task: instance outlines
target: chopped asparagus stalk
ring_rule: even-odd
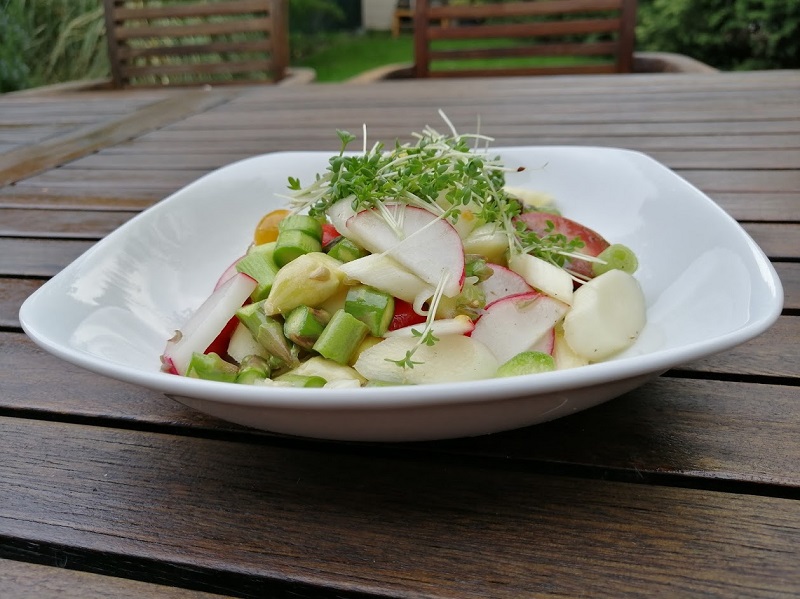
[[[493,270],[487,265],[487,261],[485,257],[478,255],[467,255],[465,263],[465,277],[477,277],[478,281],[484,281],[490,277],[493,273]]]
[[[284,324],[284,333],[285,337],[294,343],[306,349],[311,349],[316,341],[319,337],[330,319],[330,315],[322,310],[315,309],[304,305],[294,309],[286,316]]]
[[[236,315],[242,323],[246,326],[258,343],[262,345],[270,355],[280,359],[287,367],[295,367],[299,361],[296,352],[293,352],[290,344],[283,334],[283,326],[278,320],[266,315],[263,309],[266,300],[244,306],[237,311]]]
[[[324,357],[342,364],[347,364],[351,357],[368,333],[368,326],[344,310],[339,310],[334,315],[312,348]]]
[[[240,272],[247,274],[257,281],[257,286],[251,295],[252,301],[257,302],[266,298],[271,290],[278,268],[273,259],[274,250],[276,245],[274,242],[256,246],[245,256],[238,261],[235,268]]]
[[[207,380],[226,382],[235,382],[237,377],[238,369],[235,365],[228,363],[215,353],[204,354],[196,352],[192,355],[187,371],[187,376]]]
[[[555,370],[555,361],[551,355],[543,352],[533,351],[528,351],[517,354],[499,367],[496,373],[496,377],[507,377],[546,372]]]
[[[593,275],[598,276],[610,270],[617,269],[621,270],[629,274],[633,274],[638,269],[638,261],[634,252],[629,248],[622,244],[612,244],[600,253],[597,258],[603,262],[592,262]]]
[[[370,334],[376,337],[382,337],[388,329],[394,314],[394,298],[389,294],[366,285],[358,285],[349,289],[345,303],[345,311],[354,316],[368,327]]]
[[[279,222],[279,233],[292,230],[300,231],[309,235],[321,243],[323,230],[321,222],[317,219],[311,216],[302,214],[296,214],[287,216]]]
[[[235,382],[241,384],[252,384],[257,381],[261,381],[269,378],[271,371],[268,361],[259,356],[252,355],[244,358],[241,362]]]
[[[275,380],[279,382],[288,383],[295,387],[316,388],[323,387],[327,382],[324,378],[317,376],[310,376],[294,374],[292,372],[279,376]]]
[[[352,261],[364,257],[369,254],[368,252],[345,237],[340,237],[333,243],[327,252],[329,256],[333,257],[343,263]]]
[[[273,254],[275,263],[280,267],[285,266],[302,255],[314,252],[320,252],[322,248],[321,242],[312,236],[305,232],[297,229],[282,230],[278,236],[275,249]]]
[[[279,358],[289,367],[295,367],[299,362],[297,354],[292,348],[289,342],[284,336],[282,323],[273,318],[267,316],[265,322],[259,327],[259,331],[256,340],[266,348],[269,353]]]

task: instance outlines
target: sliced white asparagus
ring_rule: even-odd
[[[355,370],[350,367],[319,356],[315,356],[310,358],[291,371],[294,374],[308,376],[317,376],[323,378],[329,383],[336,381],[354,381],[359,386],[367,381]]]
[[[532,287],[552,297],[568,304],[572,304],[573,294],[573,281],[571,276],[564,270],[546,261],[529,254],[513,254],[509,259],[509,268],[521,276]]]
[[[431,286],[390,257],[380,254],[371,254],[362,258],[341,264],[339,268],[348,279],[366,284],[412,304],[419,298],[427,300],[434,294],[434,287]]]
[[[554,359],[557,371],[586,365],[589,363],[587,359],[575,353],[566,341],[564,337],[563,326],[556,326],[554,332],[554,341],[552,355]]]
[[[574,294],[572,309],[565,317],[563,325],[565,339],[575,353],[591,362],[603,360],[629,347],[637,338],[646,323],[646,308],[644,296],[637,280],[632,276],[620,270],[611,270],[583,284]]]
[[[347,220],[346,231],[363,247],[374,254],[385,253],[428,284],[435,287],[445,272],[448,276],[444,289],[444,296],[453,297],[459,294],[463,285],[465,263],[463,245],[458,233],[450,223],[421,208],[395,204],[387,204],[384,211],[363,210]]]
[[[418,347],[412,357],[414,364],[413,368],[399,366],[393,361],[402,360],[418,343],[418,337],[391,337],[384,340],[361,353],[354,367],[361,375],[373,381],[414,384],[471,381],[493,377],[500,364],[490,351],[481,343],[471,338],[460,335],[444,335],[432,346],[423,344]]]

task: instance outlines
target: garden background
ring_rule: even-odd
[[[637,51],[680,52],[722,70],[800,68],[800,0],[638,0]],[[72,80],[109,77],[102,0],[0,0],[0,93]],[[361,3],[371,0],[289,0],[291,66],[314,68],[319,82],[341,81],[378,66],[414,61],[412,37],[408,32],[395,39],[386,31],[365,31],[361,26]]]

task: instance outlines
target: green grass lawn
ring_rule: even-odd
[[[315,68],[318,82],[332,82],[345,80],[371,69],[394,63],[411,63],[413,59],[413,37],[407,34],[394,39],[389,33],[372,32],[360,35],[340,34],[323,41],[306,57],[292,62],[294,66]]]
[[[307,46],[304,59],[293,61],[293,66],[313,68],[317,74],[317,82],[334,82],[346,80],[363,72],[389,64],[412,63],[414,59],[412,34],[404,34],[397,38],[392,38],[388,32],[370,32],[365,34],[342,33],[327,37],[316,44]],[[586,57],[573,60],[566,58],[539,57],[535,58],[458,61],[435,61],[431,68],[436,69],[499,67],[515,67],[529,65],[553,66],[586,62]],[[465,40],[461,42],[444,43],[437,46],[443,49],[451,49],[475,47],[496,47],[524,45],[525,41],[514,39],[495,39],[491,40]]]

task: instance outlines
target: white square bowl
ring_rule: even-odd
[[[19,311],[23,329],[39,346],[61,358],[95,372],[163,392],[185,404],[228,421],[281,433],[331,439],[393,441],[425,440],[478,435],[535,424],[586,409],[631,390],[672,367],[734,347],[764,332],[777,318],[783,306],[783,290],[773,266],[745,231],[709,198],[667,168],[643,154],[621,149],[585,147],[521,147],[491,149],[509,166],[525,166],[525,171],[508,176],[508,185],[531,188],[553,196],[563,214],[594,229],[613,242],[624,243],[636,252],[640,265],[636,275],[645,293],[649,322],[634,346],[611,360],[571,370],[466,383],[351,389],[308,389],[255,387],[185,378],[160,372],[160,356],[168,339],[211,292],[219,276],[249,245],[254,227],[264,213],[284,205],[288,175],[307,183],[327,166],[329,153],[289,152],[257,156],[214,171],[142,213],[106,237],[30,296]]]

